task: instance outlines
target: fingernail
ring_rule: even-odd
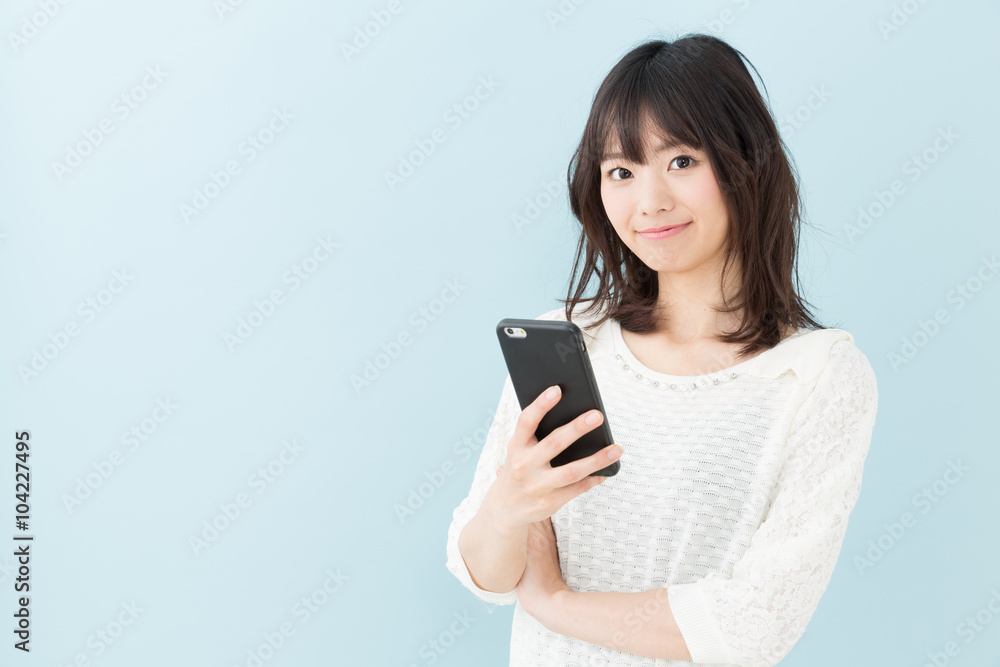
[[[595,412],[590,414],[586,418],[586,423],[590,425],[596,424],[602,418],[599,412]]]
[[[608,458],[612,460],[616,459],[622,454],[623,450],[621,446],[616,444],[611,447],[608,452]]]
[[[554,386],[549,388],[546,394],[546,398],[550,400],[556,398],[559,392],[559,386]]]

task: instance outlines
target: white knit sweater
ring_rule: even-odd
[[[612,433],[624,449],[619,473],[564,505],[552,517],[563,577],[570,590],[633,592],[668,587],[668,601],[695,664],[771,667],[782,659],[802,635],[830,579],[841,549],[849,515],[857,499],[878,405],[875,372],[848,332],[838,329],[800,330],[774,347],[725,370],[697,376],[673,376],[646,369],[627,349],[615,319],[593,328],[593,316],[578,317],[580,306],[572,318],[583,332]],[[610,666],[662,667],[692,664],[626,653],[550,631],[516,604],[509,651],[511,667]],[[502,462],[520,409],[508,374],[468,495],[454,511],[447,542],[447,568],[482,601],[503,605],[518,603],[517,589],[506,593],[487,592],[475,585],[458,550],[458,535],[477,511]],[[565,320],[561,307],[534,318]],[[636,631],[649,626],[634,619]]]

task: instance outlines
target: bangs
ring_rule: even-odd
[[[646,165],[658,149],[686,146],[702,151],[704,144],[696,130],[692,110],[676,102],[687,99],[698,99],[676,85],[669,89],[663,86],[664,77],[673,78],[663,73],[649,71],[645,68],[637,68],[618,81],[616,88],[606,91],[605,103],[598,107],[604,111],[596,120],[592,151],[599,165],[609,160],[624,160],[634,164]]]

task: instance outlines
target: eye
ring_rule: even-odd
[[[672,163],[678,160],[682,160],[687,162],[687,166],[680,168],[683,170],[688,168],[695,163],[695,159],[690,156],[686,155],[681,155],[673,159]]]
[[[621,167],[614,167],[605,172],[606,175],[610,180],[617,181],[625,180],[633,175],[630,171]],[[681,161],[680,165],[676,168],[680,170],[686,170],[698,162],[692,156],[686,155],[679,155],[672,160],[670,164],[673,165],[676,161]],[[615,178],[615,172],[622,172],[622,178]]]
[[[631,175],[631,172],[624,168],[618,167],[614,167],[606,172],[606,175],[612,180],[625,180],[626,177],[619,179],[614,178],[614,172],[619,171],[623,172],[626,174]]]

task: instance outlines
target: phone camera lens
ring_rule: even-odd
[[[512,329],[508,327],[506,330],[507,333],[510,334],[511,334],[513,330]]]

